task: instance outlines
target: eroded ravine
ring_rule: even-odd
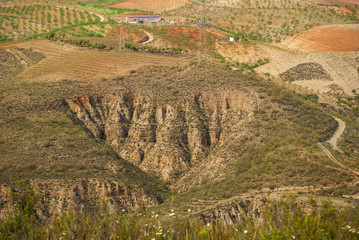
[[[68,106],[77,117],[95,137],[102,139],[112,146],[115,151],[124,159],[138,166],[144,171],[155,174],[166,180],[176,181],[181,189],[214,177],[217,173],[231,163],[231,159],[241,151],[235,151],[244,144],[249,134],[245,124],[252,120],[253,111],[256,107],[256,96],[247,90],[210,90],[193,95],[177,103],[158,104],[144,95],[131,92],[122,92],[115,95],[111,94],[95,96],[84,96],[73,99],[65,99]]]

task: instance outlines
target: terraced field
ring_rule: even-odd
[[[20,44],[20,46],[26,48],[31,48],[36,51],[43,53],[47,56],[43,61],[29,68],[19,75],[18,78],[28,81],[60,81],[64,79],[68,79],[80,81],[87,81],[100,79],[110,77],[114,77],[127,74],[145,65],[184,65],[189,62],[187,59],[175,58],[157,55],[131,52],[120,53],[113,51],[109,52],[83,49],[71,46],[61,45],[43,40]]]
[[[86,2],[89,0],[36,0],[36,3],[41,4],[52,4],[63,5],[73,3],[82,2]],[[29,2],[29,0],[12,0],[5,3],[9,4],[28,4]]]
[[[47,32],[53,29],[71,25],[77,25],[82,23],[93,22],[99,19],[99,17],[88,12],[65,8],[61,8],[56,6],[50,5],[33,4],[29,5],[5,5],[0,3],[0,41],[6,41],[15,40]]]

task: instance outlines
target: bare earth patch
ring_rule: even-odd
[[[321,51],[330,52],[355,51],[359,51],[359,24],[353,24],[349,25],[341,25],[323,26],[312,29],[305,31],[287,39],[281,43],[282,46],[301,51],[306,52],[323,52]]]
[[[357,5],[359,4],[358,0],[314,0],[314,2],[321,4],[331,5],[335,5],[335,4],[343,6],[344,5]]]
[[[256,69],[258,72],[271,74],[273,76],[278,77],[292,68],[294,68],[301,64],[310,62],[320,64],[333,81],[330,81],[326,78],[319,78],[310,80],[294,79],[294,84],[317,91],[324,92],[333,92],[333,85],[337,89],[342,89],[347,94],[352,95],[352,89],[359,89],[359,74],[357,70],[358,64],[356,63],[356,59],[359,55],[359,51],[354,51],[352,52],[320,52],[304,53],[293,55],[273,61]]]
[[[127,0],[127,1],[116,4],[106,6],[109,7],[114,8],[135,9],[145,11],[147,11],[160,12],[177,8],[185,5],[190,3],[190,1],[186,0]]]

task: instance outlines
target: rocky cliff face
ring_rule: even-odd
[[[222,169],[229,164],[248,137],[248,132],[245,125],[250,121],[258,99],[255,94],[247,90],[238,89],[234,90],[212,90],[198,93],[180,100],[176,103],[159,103],[140,93],[125,91],[115,94],[84,96],[74,99],[64,99],[71,110],[93,135],[104,140],[113,147],[120,156],[138,166],[145,171],[156,174],[164,179],[178,182],[178,189],[184,189],[190,185],[196,184],[213,177]]]
[[[40,202],[37,207],[38,215],[42,218],[47,218],[52,216],[56,213],[70,209],[74,209],[78,211],[92,213],[96,213],[100,208],[102,201],[106,201],[109,212],[115,214],[117,213],[131,211],[143,206],[151,207],[157,205],[158,201],[149,195],[140,187],[136,185],[128,186],[118,182],[109,180],[82,179],[78,181],[70,181],[66,182],[58,180],[47,180],[45,181],[33,180],[28,184],[42,195]],[[0,199],[0,204],[6,206],[9,202],[9,197],[3,194]],[[10,186],[2,186],[0,190],[5,193],[10,191]]]

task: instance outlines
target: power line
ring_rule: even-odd
[[[205,23],[204,16],[204,4],[199,4],[201,5],[201,9],[199,13],[198,27],[199,29],[199,36],[198,51],[197,56],[198,62],[201,62],[203,60],[205,60],[206,54],[206,39],[204,27],[204,21]],[[195,1],[193,2],[197,2],[197,3],[199,2]]]
[[[121,11],[120,24],[120,33],[119,48],[119,52],[124,52],[125,50],[125,39],[124,26],[123,22],[124,23],[123,11]]]

